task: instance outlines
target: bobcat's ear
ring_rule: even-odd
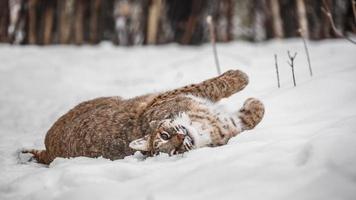
[[[149,151],[149,135],[147,135],[143,137],[138,139],[131,142],[130,141],[129,147],[132,149],[140,151]]]

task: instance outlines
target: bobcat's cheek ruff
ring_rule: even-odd
[[[195,148],[194,143],[194,139],[187,128],[185,126],[181,125],[176,125],[175,128],[178,134],[178,136],[180,136],[182,143],[183,146],[186,151],[187,151],[191,150]]]
[[[194,144],[194,140],[193,139],[190,135],[186,135],[183,141],[183,145],[184,147],[187,151],[191,150],[195,148]]]

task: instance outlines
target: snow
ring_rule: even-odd
[[[211,47],[207,45],[196,47],[186,47],[175,45],[118,48],[104,43],[97,47],[85,46],[57,46],[45,47],[0,45],[0,200],[15,199],[136,199],[140,200],[195,199],[301,199],[356,199],[356,47],[343,40],[328,40],[309,43],[314,76],[310,78],[302,41],[294,39],[282,41],[273,41],[255,44],[236,41],[229,44],[218,44],[219,57],[223,71],[230,69],[241,69],[249,75],[250,83],[243,91],[221,102],[219,106],[231,111],[239,109],[246,98],[257,97],[264,102],[266,109],[265,117],[259,126],[232,139],[227,145],[214,148],[202,148],[180,155],[170,157],[165,155],[144,159],[139,153],[116,161],[80,157],[71,159],[58,158],[49,167],[32,162],[20,162],[17,152],[22,148],[42,148],[46,132],[58,117],[80,102],[94,97],[119,95],[127,98],[151,92],[163,91],[206,79],[216,75]],[[287,50],[298,53],[295,61],[297,87],[293,87],[291,70],[287,63]],[[278,54],[281,82],[282,88],[277,88],[274,60],[274,53]]]

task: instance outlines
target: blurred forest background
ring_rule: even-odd
[[[327,0],[323,1],[315,0],[0,0],[0,43],[41,45],[60,44],[96,44],[102,41],[110,41],[115,44],[128,46],[132,45],[163,44],[173,42],[184,44],[199,44],[209,41],[209,34],[206,16],[211,15],[215,24],[216,40],[220,42],[227,42],[233,40],[240,39],[258,42],[273,38],[287,38],[300,36],[299,30],[303,30],[305,38],[319,40],[319,39],[340,37],[340,34],[336,34],[328,17],[321,8],[329,9],[336,27],[342,34],[351,33],[356,34],[356,13],[355,0]]]

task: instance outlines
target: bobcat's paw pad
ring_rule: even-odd
[[[239,113],[239,117],[241,120],[243,127],[244,130],[249,130],[254,128],[262,119],[264,115],[265,110],[264,106],[260,100],[254,98],[250,98],[246,100],[243,106],[240,110]]]

